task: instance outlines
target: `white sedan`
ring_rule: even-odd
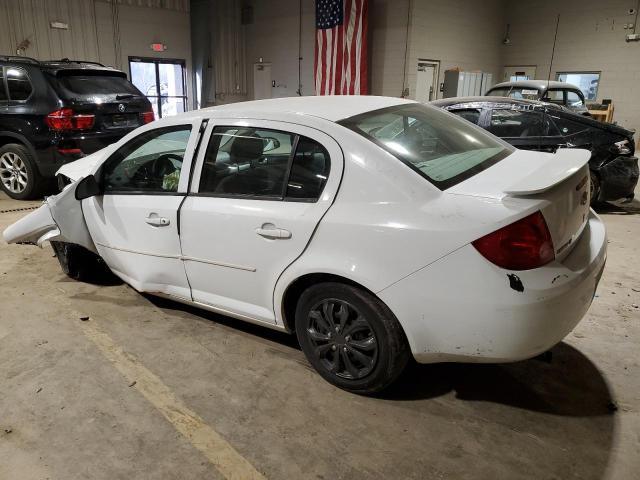
[[[77,279],[90,274],[99,260],[138,291],[152,293],[268,327],[296,333],[306,358],[327,381],[347,390],[364,394],[382,390],[398,377],[412,355],[419,362],[509,362],[536,356],[564,339],[588,310],[606,261],[606,233],[602,222],[589,207],[589,152],[567,148],[554,154],[520,151],[467,122],[438,109],[393,97],[299,97],[241,103],[186,113],[141,127],[115,144],[59,170],[71,182],[60,195],[48,198],[43,206],[3,232],[8,243],[52,243],[64,270]]]

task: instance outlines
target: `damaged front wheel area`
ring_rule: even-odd
[[[81,246],[64,242],[51,241],[50,243],[64,273],[73,279],[92,283],[97,282],[101,283],[114,279],[115,277],[101,257]]]

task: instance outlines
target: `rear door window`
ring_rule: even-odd
[[[576,91],[567,91],[567,106],[575,108],[576,107],[581,107],[585,105],[584,101],[583,100]]]
[[[31,83],[26,71],[22,68],[18,67],[8,67],[6,70],[6,77],[9,96],[10,100],[17,101],[23,101],[28,99],[33,91]]]
[[[472,123],[477,125],[479,122],[481,112],[480,109],[458,109],[454,110],[449,111],[459,117],[471,122]]]
[[[571,135],[582,132],[588,129],[590,127],[583,123],[558,116],[551,115],[551,117],[561,134],[565,136]]]
[[[199,192],[221,196],[234,196],[259,197],[282,200],[289,163],[294,143],[295,135],[279,131],[245,127],[216,127],[212,133],[202,170]]]
[[[555,90],[548,90],[542,99],[544,101],[552,103],[559,105],[565,105],[564,94],[564,90]]]
[[[491,119],[488,131],[499,137],[506,138],[540,136],[544,135],[544,125],[542,115],[540,112],[511,109],[494,109],[491,114]]]

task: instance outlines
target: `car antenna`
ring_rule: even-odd
[[[555,52],[559,23],[560,18],[560,14],[558,14],[557,17],[556,25],[553,44],[552,49],[550,62],[548,74],[547,85],[547,91],[549,88],[550,84],[550,80]]]

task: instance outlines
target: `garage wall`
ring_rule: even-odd
[[[636,16],[627,14],[630,8],[637,8],[637,0],[567,0],[560,2],[553,0],[531,0],[527,2],[508,2],[506,20],[510,25],[510,46],[502,46],[504,65],[537,65],[536,77],[546,79],[549,72],[556,17],[560,13],[560,20],[554,61],[551,67],[551,79],[555,79],[556,73],[566,71],[602,71],[597,99],[613,99],[615,109],[614,120],[625,127],[640,130],[640,42],[625,42],[625,35],[631,31],[623,28],[624,23],[633,23]]]
[[[502,72],[501,43],[505,29],[504,0],[488,0],[481,2],[462,0],[433,0],[427,1],[389,0],[374,0],[372,6],[372,94],[400,96],[404,88],[408,88],[410,99],[414,96],[418,59],[440,60],[440,82],[444,81],[444,70],[456,67],[466,71],[482,71],[494,73],[494,78]],[[409,23],[409,48],[406,52],[407,22]],[[405,52],[407,60],[406,77],[404,72]]]
[[[191,54],[188,0],[119,0],[115,2],[100,0],[0,0],[0,54],[15,55],[18,48],[22,47],[20,54],[38,59],[55,59],[66,58],[96,61],[122,69],[129,74],[128,56],[137,56],[186,59],[188,77],[191,75]],[[154,42],[164,42],[169,48],[163,53],[152,52],[149,45]],[[65,30],[50,28],[51,20],[68,24],[69,28]],[[187,85],[190,94],[191,82],[188,78]]]
[[[268,1],[253,1],[254,23],[246,26],[247,48],[248,97],[253,99],[253,66],[262,57],[264,62],[272,64],[272,78],[277,83],[273,91],[273,97],[297,96],[298,87],[298,57],[300,17],[300,10],[302,15],[301,91],[302,95],[313,95],[315,91],[313,71],[314,65],[315,25],[315,0],[270,0]]]

